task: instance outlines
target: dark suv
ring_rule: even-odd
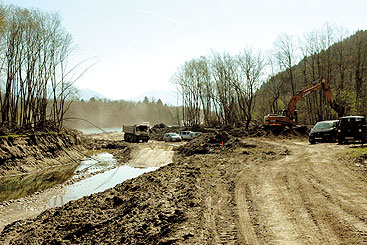
[[[361,143],[365,143],[367,140],[367,123],[365,117],[361,116],[347,116],[339,119],[338,132],[338,143],[341,144],[347,143],[350,141],[361,141]]]
[[[317,122],[313,128],[311,130],[309,134],[309,141],[312,145],[313,144],[317,142],[336,142],[337,136],[337,132],[338,120],[332,120],[330,121],[323,121]]]

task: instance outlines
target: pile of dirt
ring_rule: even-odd
[[[186,144],[181,146],[177,149],[178,153],[184,156],[190,156],[196,154],[207,154],[219,152],[225,149],[227,150],[237,146],[235,145],[241,141],[239,139],[235,138],[224,131],[218,131],[211,133],[205,133],[199,137],[195,138]]]

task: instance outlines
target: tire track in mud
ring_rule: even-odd
[[[238,231],[236,222],[238,219],[236,210],[235,191],[235,182],[228,177],[228,172],[225,168],[229,165],[220,161],[216,163],[220,166],[214,173],[206,173],[213,176],[214,176],[207,187],[207,191],[202,193],[206,196],[202,196],[203,204],[202,202],[203,210],[203,219],[202,223],[206,233],[204,236],[209,236],[208,244],[219,244],[238,243]]]
[[[291,153],[286,158],[265,163],[261,165],[252,165],[249,170],[243,171],[236,187],[236,198],[239,215],[239,237],[242,237],[247,244],[272,243],[360,243],[366,242],[367,234],[367,198],[364,194],[367,189],[366,182],[361,182],[358,174],[352,173],[350,169],[337,159],[334,153],[345,148],[334,144],[309,145],[305,142],[293,142],[289,141],[266,142],[272,144],[285,144]]]

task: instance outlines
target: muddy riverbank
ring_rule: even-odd
[[[89,194],[102,191],[126,180],[137,176],[145,172],[154,170],[171,162],[173,154],[172,145],[154,142],[152,141],[146,144],[127,144],[122,141],[122,132],[116,132],[111,135],[106,133],[91,135],[85,135],[81,138],[84,146],[83,151],[86,155],[83,161],[76,163],[72,161],[68,164],[50,167],[31,173],[0,178],[0,231],[8,224],[19,219],[31,218],[50,208],[62,205],[71,200],[75,200]]]
[[[0,176],[4,176],[17,175],[35,172],[50,167],[79,162],[84,156],[82,142],[80,135],[77,131],[69,130],[68,131],[45,133],[35,133],[24,135],[16,135],[0,136]]]

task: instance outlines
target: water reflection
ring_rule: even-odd
[[[114,159],[113,155],[109,153],[103,152],[104,153],[99,153],[94,155],[90,158],[83,160],[76,170],[76,173],[80,174],[84,174],[97,172],[109,167],[111,167],[115,165],[117,161]]]
[[[64,190],[64,194],[55,197],[50,200],[47,205],[48,208],[59,206],[64,204],[69,201],[78,199],[90,194],[100,192],[113,187],[122,182],[128,179],[134,178],[146,172],[153,171],[157,169],[156,167],[144,168],[134,168],[127,166],[120,166],[116,168],[100,174],[98,174],[69,186],[66,186]]]
[[[7,201],[12,199],[16,199],[30,195],[38,191],[48,189],[58,184],[64,183],[64,182],[72,177],[78,164],[71,164],[67,165],[49,168],[45,170],[32,174],[23,175],[19,176],[7,177],[0,178],[0,202]]]

